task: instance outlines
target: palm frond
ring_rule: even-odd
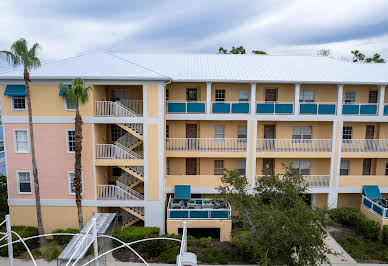
[[[18,66],[20,63],[20,58],[10,51],[2,50],[4,51],[0,51],[1,56],[6,59],[8,63],[12,65],[14,67]]]

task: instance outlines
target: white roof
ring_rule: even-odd
[[[88,79],[139,80],[158,80],[216,82],[226,82],[311,83],[376,84],[388,84],[388,64],[358,64],[341,61],[326,57],[312,56],[293,56],[210,54],[145,54],[123,53],[95,52],[44,64],[39,68],[31,71],[31,79],[67,79],[77,77]],[[0,80],[22,79],[22,70],[15,70],[1,73]]]

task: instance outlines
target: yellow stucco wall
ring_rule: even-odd
[[[361,202],[361,194],[359,193],[339,193],[338,196],[338,202],[337,207],[339,208],[344,207],[348,207],[353,208],[359,210]]]
[[[315,93],[315,102],[327,102],[336,103],[337,99],[337,87],[336,85],[318,84],[302,84],[300,88],[300,90],[313,90]]]
[[[43,226],[46,233],[51,233],[53,230],[58,229],[74,228],[78,229],[78,216],[76,207],[43,206],[42,207],[42,216]],[[37,226],[36,211],[35,206],[12,206],[8,209],[10,209],[11,222],[14,226],[16,225]],[[97,212],[97,207],[84,207],[82,208],[84,220],[84,225],[86,224],[93,215],[93,214]]]
[[[242,83],[212,83],[212,87],[211,98],[212,101],[215,101],[215,91],[218,89],[225,89],[225,101],[238,101],[239,99],[239,91],[242,90],[248,90],[248,94],[250,97],[250,90],[251,86],[250,84]]]
[[[148,124],[148,143],[147,147],[148,151],[148,189],[148,200],[159,200],[159,147],[158,142],[159,138],[158,129],[158,124]]]
[[[222,184],[221,180],[221,176],[209,175],[166,175],[165,180],[165,184],[166,188],[174,188],[175,185],[189,185],[194,188],[216,188]]]
[[[329,175],[330,167],[330,159],[325,159],[309,158],[306,160],[310,160],[311,170],[310,169],[311,175]],[[291,163],[293,159],[294,160],[297,160],[301,158],[291,159],[277,158],[275,159],[274,160],[274,170],[276,174],[279,174],[284,173],[284,169],[283,164],[287,165]],[[262,174],[263,164],[263,159],[261,158],[257,158],[256,161],[256,175],[260,175]],[[302,159],[305,160],[307,159]]]
[[[327,206],[327,204],[328,194],[320,193],[318,194],[316,194],[317,199],[316,200],[316,207],[319,208],[326,208]]]
[[[147,109],[148,115],[148,117],[154,117],[154,118],[158,117],[158,112],[159,100],[159,95],[158,91],[159,89],[159,85],[151,84],[152,85],[147,85],[147,105],[148,111]]]
[[[198,101],[206,101],[206,83],[189,83],[185,82],[187,83],[171,83],[167,85],[167,87],[169,91],[169,100],[172,101],[185,101],[186,99],[186,89],[189,88],[197,88],[198,97]]]
[[[378,92],[378,86],[370,85],[344,85],[343,92],[343,102],[345,102],[345,97],[346,91],[354,91],[355,93],[355,102],[358,103],[368,103],[369,95],[369,91],[372,90],[377,90]]]
[[[277,89],[277,100],[280,102],[293,102],[294,100],[294,84],[262,84],[258,83],[257,85],[256,83],[256,101],[260,102],[265,101],[265,90],[268,89]]]
[[[275,125],[275,139],[292,139],[292,128],[295,126],[312,126],[312,139],[332,139],[332,122],[315,122],[311,121],[307,122],[297,121],[293,122],[273,121],[262,121],[264,122],[259,121],[257,124],[257,131],[258,139],[264,139],[264,125]]]

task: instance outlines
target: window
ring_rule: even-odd
[[[214,175],[222,175],[224,168],[224,160],[214,160]]]
[[[169,88],[166,88],[165,95],[165,100],[168,101],[169,99]]]
[[[345,94],[345,104],[354,104],[355,102],[355,92],[353,91],[346,91]]]
[[[76,109],[76,104],[71,101],[70,101],[65,98],[64,97],[65,109],[65,110],[70,111],[75,111]]]
[[[238,138],[239,139],[245,139],[246,141],[247,135],[247,127],[245,126],[238,126],[237,132]]]
[[[17,172],[18,194],[30,194],[32,193],[31,186],[31,181],[30,172]]]
[[[223,89],[217,89],[215,92],[215,101],[217,102],[221,102],[225,101],[225,90]]]
[[[215,126],[215,138],[218,139],[223,139],[224,137],[224,126],[222,125],[217,125],[219,126]]]
[[[310,175],[310,164],[311,166],[310,160],[295,160],[293,161],[292,162],[292,167],[300,170],[301,175]]]
[[[344,144],[345,143],[350,143],[352,139],[352,127],[350,126],[344,126],[343,128],[343,132],[342,136]]]
[[[169,138],[169,125],[166,125],[166,138]]]
[[[166,175],[170,175],[170,162],[167,158],[166,163]]]
[[[68,153],[72,153],[75,152],[75,131],[73,130],[66,130],[66,141],[67,151]]]
[[[74,172],[69,172],[68,175],[69,191],[70,194],[75,194],[75,186],[74,179],[75,177]],[[83,177],[81,174],[81,193],[83,193]]]
[[[249,91],[247,90],[240,90],[239,93],[239,99],[240,103],[242,101],[249,101]]]
[[[238,160],[237,163],[237,170],[240,175],[246,175],[246,160]]]
[[[385,175],[388,176],[388,161],[386,161],[385,171]]]
[[[348,160],[341,160],[340,167],[340,175],[349,175],[349,171],[350,161]]]
[[[189,101],[197,101],[198,97],[198,93],[196,88],[187,88],[186,91],[186,100]]]
[[[312,138],[312,127],[310,126],[294,126],[292,129],[292,135],[293,143],[310,143]]]
[[[26,109],[26,105],[25,96],[13,96],[12,99],[12,109],[15,110],[24,110]]]
[[[27,130],[14,130],[14,140],[15,146],[14,148],[16,153],[28,153],[28,135]]]
[[[314,91],[305,90],[301,90],[300,93],[300,97],[299,102],[304,103],[309,103],[314,102]]]

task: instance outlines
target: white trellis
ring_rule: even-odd
[[[82,266],[90,265],[93,262],[98,266],[98,259],[114,251],[124,247],[128,248],[131,251],[145,264],[149,266],[145,259],[130,246],[134,244],[147,241],[160,240],[168,240],[181,242],[180,253],[177,257],[177,265],[182,266],[182,256],[187,249],[187,229],[186,222],[183,222],[183,229],[182,240],[173,238],[161,237],[143,239],[127,243],[126,243],[119,239],[109,235],[97,235],[96,219],[92,217],[92,222],[86,233],[52,233],[23,238],[18,234],[11,230],[11,220],[10,215],[6,215],[5,220],[0,223],[0,227],[6,224],[6,232],[0,232],[0,235],[4,235],[0,239],[1,241],[7,238],[7,243],[0,246],[2,248],[8,246],[9,265],[13,266],[13,244],[22,242],[26,249],[34,265],[37,266],[36,261],[33,256],[25,241],[36,238],[50,236],[66,235],[71,236],[82,236],[82,240],[77,244],[76,249],[66,264],[66,266],[75,266],[85,252],[80,252],[76,258],[75,255],[78,251],[85,251],[89,246],[82,245],[86,239],[91,238],[94,246],[94,258],[83,264]],[[109,238],[118,241],[122,245],[111,249],[101,254],[98,254],[98,238]],[[18,240],[12,241],[12,234],[17,236]],[[92,237],[88,236],[91,231],[92,233]],[[72,263],[71,263],[73,259],[75,261]],[[196,266],[196,259],[195,264]]]

